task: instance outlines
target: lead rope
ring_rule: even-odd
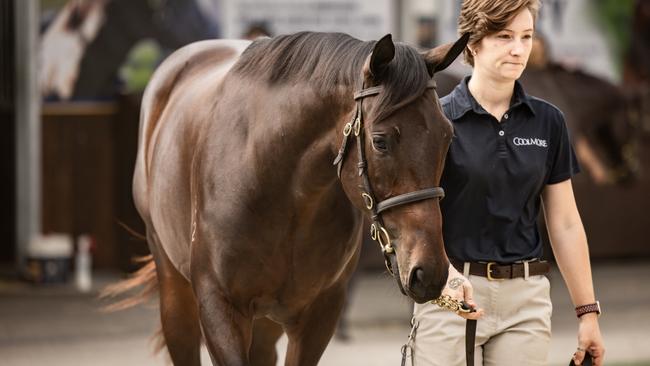
[[[465,343],[466,351],[466,366],[474,366],[475,337],[476,335],[477,321],[469,318],[466,322],[466,345]]]
[[[465,344],[466,352],[466,366],[474,366],[474,359],[475,341],[477,322],[478,321],[469,319],[466,322],[466,332],[465,336],[466,340]],[[406,343],[401,348],[402,359],[401,360],[401,366],[406,366],[407,358],[411,359],[410,365],[414,366],[414,358],[413,356],[414,352],[413,348],[418,327],[419,327],[419,322],[413,317],[411,321],[411,329]]]
[[[476,335],[477,321],[472,319],[466,319],[465,345],[466,365],[469,366],[474,366],[475,339]],[[402,359],[401,360],[401,366],[406,366],[407,357],[411,359],[411,366],[414,366],[413,348],[419,323],[413,315],[411,322],[411,329],[406,343],[401,348]],[[432,304],[437,305],[448,310],[467,312],[475,312],[476,310],[468,305],[463,301],[456,300],[446,295],[444,295],[439,298],[431,301]]]

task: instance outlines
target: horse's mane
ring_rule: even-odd
[[[233,68],[233,72],[243,76],[252,76],[258,81],[264,81],[271,85],[294,83],[303,81],[316,86],[325,93],[334,91],[343,86],[348,87],[351,94],[360,87],[361,71],[366,58],[372,51],[375,41],[364,42],[342,33],[324,33],[303,32],[295,34],[257,40],[244,52]],[[371,115],[377,120],[385,117],[396,110],[413,101],[422,94],[430,77],[427,72],[423,58],[415,49],[404,44],[395,43],[395,56],[381,80],[384,90],[379,96]]]

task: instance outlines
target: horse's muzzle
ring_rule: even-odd
[[[427,268],[419,266],[414,266],[411,270],[408,279],[407,291],[416,303],[423,303],[439,297],[446,283],[448,275],[448,266],[441,266],[428,266]]]

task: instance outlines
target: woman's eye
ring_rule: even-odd
[[[379,151],[381,152],[385,152],[388,150],[386,138],[382,136],[373,136],[372,143],[374,148]]]

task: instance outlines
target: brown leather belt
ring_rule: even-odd
[[[469,274],[488,278],[490,280],[499,280],[526,277],[525,263],[500,264],[493,262],[484,263],[482,262],[470,262]],[[528,276],[542,275],[547,274],[550,270],[549,262],[536,260],[527,262],[528,264]],[[453,266],[461,273],[463,273],[464,262],[451,259],[450,260]]]

